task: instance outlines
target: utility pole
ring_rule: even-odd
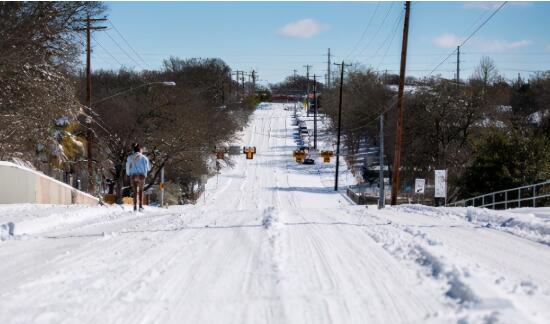
[[[252,73],[253,90],[253,94],[255,94],[256,90],[256,77],[255,70],[253,70]]]
[[[345,66],[352,66],[350,65],[345,65],[343,60],[341,64],[333,63],[336,65],[340,65],[341,67],[340,85],[339,100],[338,124],[337,136],[336,159],[335,185],[334,190],[337,191],[338,189],[339,163],[340,151],[341,124],[342,106],[342,102],[343,84],[344,70]]]
[[[236,92],[238,96],[239,90],[239,72],[240,72],[239,70],[235,70],[234,74],[236,78],[236,80],[235,78],[237,84],[236,87]]]
[[[328,59],[327,64],[328,62],[327,71],[327,88],[330,88],[331,86],[331,59],[330,48],[328,48]]]
[[[232,92],[232,79],[231,72],[228,72],[228,75],[225,76],[229,78],[228,93],[229,99],[231,102]]]
[[[246,93],[245,88],[245,84],[244,71],[241,71],[241,76],[242,86],[243,98],[245,97]]]
[[[307,112],[307,117],[309,117],[309,71],[312,66],[310,65],[306,65],[304,66],[306,69],[306,77],[307,81],[306,88],[306,96],[307,104],[307,109],[306,114]]]
[[[401,149],[402,141],[403,117],[403,99],[407,54],[408,36],[410,9],[410,1],[406,1],[405,6],[405,14],[403,34],[400,70],[400,76],[398,92],[398,97],[397,108],[398,108],[396,137],[394,159],[392,178],[392,184],[391,205],[396,205],[399,185]]]
[[[294,68],[293,73],[294,80],[296,80],[297,76],[297,70],[295,69]]]
[[[460,82],[460,46],[457,46],[457,64],[456,79],[457,87],[459,86]]]
[[[379,135],[379,197],[378,208],[380,209],[384,208],[385,204],[384,171],[384,114],[382,113],[379,118],[380,118]]]
[[[313,79],[314,77],[313,92],[313,101],[315,106],[314,107],[314,148],[316,151],[317,147],[317,105],[316,86],[316,76],[314,73]]]
[[[83,20],[86,24],[85,28],[80,28],[76,30],[80,31],[85,30],[86,32],[86,77],[87,81],[86,92],[86,104],[91,115],[92,82],[91,77],[91,30],[100,30],[108,28],[104,26],[92,26],[93,23],[99,21],[106,21],[106,18],[92,18],[88,15],[86,19]],[[87,148],[87,157],[88,179],[88,192],[92,194],[95,190],[93,162],[93,149],[92,145],[93,137],[93,133],[91,129],[91,116],[87,118],[88,128],[86,136]]]

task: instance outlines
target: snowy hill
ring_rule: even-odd
[[[4,234],[0,247],[0,323],[357,323],[491,323],[545,323],[550,317],[550,227],[547,210],[522,210],[503,212],[461,208],[438,208],[410,205],[380,210],[353,205],[342,191],[334,193],[332,180],[334,163],[324,166],[318,158],[315,165],[299,165],[291,157],[296,145],[293,139],[292,110],[285,110],[285,104],[269,104],[256,111],[241,137],[241,146],[255,146],[258,150],[252,161],[238,155],[236,166],[209,180],[206,194],[196,205],[177,206],[166,209],[149,208],[143,213],[135,213],[124,207],[0,205],[0,224],[15,223],[14,236]]]

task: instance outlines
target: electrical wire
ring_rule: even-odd
[[[462,47],[463,46],[491,19],[501,10],[508,1],[504,1],[501,5],[494,10],[491,15],[486,18],[469,36],[462,41],[458,47]],[[428,75],[429,76],[431,75],[444,63],[453,55],[457,52],[457,49],[454,49],[445,59],[435,66],[432,70]]]
[[[371,43],[375,40],[388,17],[391,10],[393,8],[394,2],[391,2],[391,4],[386,13],[381,23],[376,31],[374,35],[370,40],[360,52],[360,53],[355,57],[360,56],[370,47]]]
[[[131,56],[128,53],[128,52],[123,49],[120,45],[110,34],[106,29],[105,33],[120,50],[132,61],[138,66],[144,70],[146,70],[146,68],[145,68]]]
[[[398,32],[398,28],[400,24],[404,17],[404,14],[402,14],[396,24],[394,29],[392,33],[392,37],[388,45],[384,54],[381,59],[376,68],[378,70],[380,66],[385,60],[393,42]],[[380,47],[375,54],[379,53],[378,52],[382,47]]]
[[[369,21],[360,38],[352,49],[348,54],[346,57],[346,60],[353,54],[363,39],[371,25],[374,17],[376,14],[380,5],[380,1],[378,1],[375,9],[372,15],[370,16]]]
[[[376,115],[376,116],[380,116],[387,113],[388,112],[395,107],[397,97],[395,95],[393,99],[387,106],[387,107],[377,114]],[[344,129],[343,130],[348,132],[356,130],[365,128],[373,124],[373,123],[378,121],[378,118],[374,118],[369,122],[364,125],[357,127],[349,129],[342,128]]]
[[[404,17],[404,11],[402,14],[397,16],[395,21],[394,23],[394,27],[391,29],[386,38],[380,45],[374,53],[373,56],[376,56],[381,49],[387,44],[391,36],[391,41],[389,42],[393,42],[393,38],[394,39],[401,21]],[[383,55],[382,58],[386,58]],[[369,57],[371,56],[366,56]]]
[[[126,44],[139,59],[146,65],[148,65],[147,63],[140,55],[130,44],[118,29],[109,19],[109,24],[112,26],[115,31]]]
[[[92,38],[107,54],[122,67],[125,65],[123,64],[104,47],[92,34]]]

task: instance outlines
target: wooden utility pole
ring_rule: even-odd
[[[327,71],[327,88],[330,88],[331,86],[331,59],[330,48],[328,48],[328,59],[327,64],[328,62]]]
[[[384,185],[385,187],[384,178],[384,113],[382,113],[379,118],[380,119],[379,134],[379,197],[378,208],[380,209],[384,208],[385,204],[385,190]]]
[[[317,104],[316,85],[316,76],[314,73],[313,79],[314,77],[313,92],[313,101],[315,106],[314,107],[314,149],[317,149]]]
[[[256,75],[255,70],[253,70],[251,75],[252,75],[253,91],[253,95],[255,94],[256,90]]]
[[[335,182],[334,190],[337,191],[338,189],[339,165],[340,149],[341,126],[342,104],[343,84],[344,70],[345,66],[352,66],[350,65],[345,65],[343,60],[341,64],[334,63],[335,65],[339,65],[341,69],[340,83],[339,102],[338,123],[337,136],[336,159]]]
[[[91,128],[92,108],[91,100],[92,96],[91,64],[91,30],[100,30],[108,28],[104,26],[92,26],[92,22],[102,21],[106,21],[106,18],[92,18],[88,15],[84,21],[87,27],[78,29],[79,30],[86,30],[86,79],[87,79],[86,104],[89,110],[89,116],[87,119],[88,128],[87,133],[87,156],[88,178],[88,192],[93,193],[95,190],[93,163],[93,133]]]
[[[391,205],[396,205],[400,182],[400,167],[403,121],[403,101],[405,77],[407,52],[410,9],[410,1],[406,1],[405,6],[405,14],[403,34],[400,70],[400,75],[398,93],[398,99],[397,106],[398,110],[397,115],[397,125],[394,158],[392,180],[392,184]]]
[[[456,77],[457,87],[459,86],[460,82],[460,46],[457,46],[457,66]]]
[[[244,71],[241,71],[241,78],[242,86],[243,98],[245,97],[246,93],[245,88],[245,84]]]
[[[242,88],[240,85],[240,76],[243,71],[236,70],[235,72],[237,85],[237,93],[239,93],[239,89],[241,89],[241,95],[243,99],[244,97],[244,85]]]
[[[310,65],[306,65],[304,66],[306,69],[306,77],[307,81],[306,86],[306,99],[308,104],[307,106],[307,110],[306,113],[308,118],[309,116],[309,71],[312,66]]]

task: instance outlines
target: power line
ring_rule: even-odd
[[[461,47],[467,43],[484,25],[507,3],[507,1],[504,1],[501,5],[494,10],[492,14],[481,23],[465,40],[458,45],[458,47]],[[434,72],[444,63],[452,56],[457,52],[457,49],[454,49],[446,58],[437,65],[436,66],[429,74],[430,76]]]
[[[377,66],[376,68],[377,70],[380,66],[385,60],[387,54],[392,45],[396,35],[397,35],[398,27],[399,27],[404,16],[405,15],[400,15],[394,28],[392,32],[391,33],[392,36],[390,42],[389,42],[385,52]],[[375,54],[379,53],[378,52],[382,47],[382,45],[377,51]]]
[[[374,35],[366,45],[360,52],[358,55],[362,55],[376,38],[384,24],[392,8],[393,8],[394,2],[391,2],[391,4],[386,13],[381,23],[376,31]]]
[[[461,47],[469,40],[472,38],[474,34],[475,34],[500,10],[508,1],[504,1],[486,20],[479,26],[459,45],[457,46]]]
[[[348,54],[346,57],[346,59],[350,57],[350,56],[356,49],[363,39],[366,33],[370,27],[372,23],[373,19],[377,12],[380,5],[380,1],[378,1],[375,9],[373,13],[369,19],[369,21],[360,38],[352,49]]]
[[[395,21],[394,23],[394,27],[391,29],[386,38],[380,45],[374,53],[373,56],[376,56],[381,49],[388,43],[388,38],[389,40],[391,36],[392,41],[396,34],[396,32],[397,30],[403,17],[402,13],[401,15],[397,16]],[[381,57],[384,58],[384,56]]]
[[[140,67],[145,70],[145,68],[138,62],[132,57],[128,54],[128,52],[124,50],[116,40],[106,31],[106,34],[115,44],[129,59],[135,63]]]
[[[133,48],[122,34],[110,20],[109,23],[113,28],[117,34],[121,37],[126,44],[141,61],[146,65],[149,65],[145,61],[135,49]]]
[[[104,47],[93,35],[91,37],[109,56],[121,66],[124,66],[124,64],[123,64]]]
[[[364,118],[367,119],[371,119],[371,121],[361,126],[348,129],[344,128],[345,131],[348,132],[354,131],[360,129],[366,128],[371,125],[372,125],[372,123],[377,121],[378,116],[386,114],[388,112],[395,107],[397,96],[395,95],[392,99],[390,103],[381,111],[378,113],[374,115],[377,117],[371,118],[373,117]]]

